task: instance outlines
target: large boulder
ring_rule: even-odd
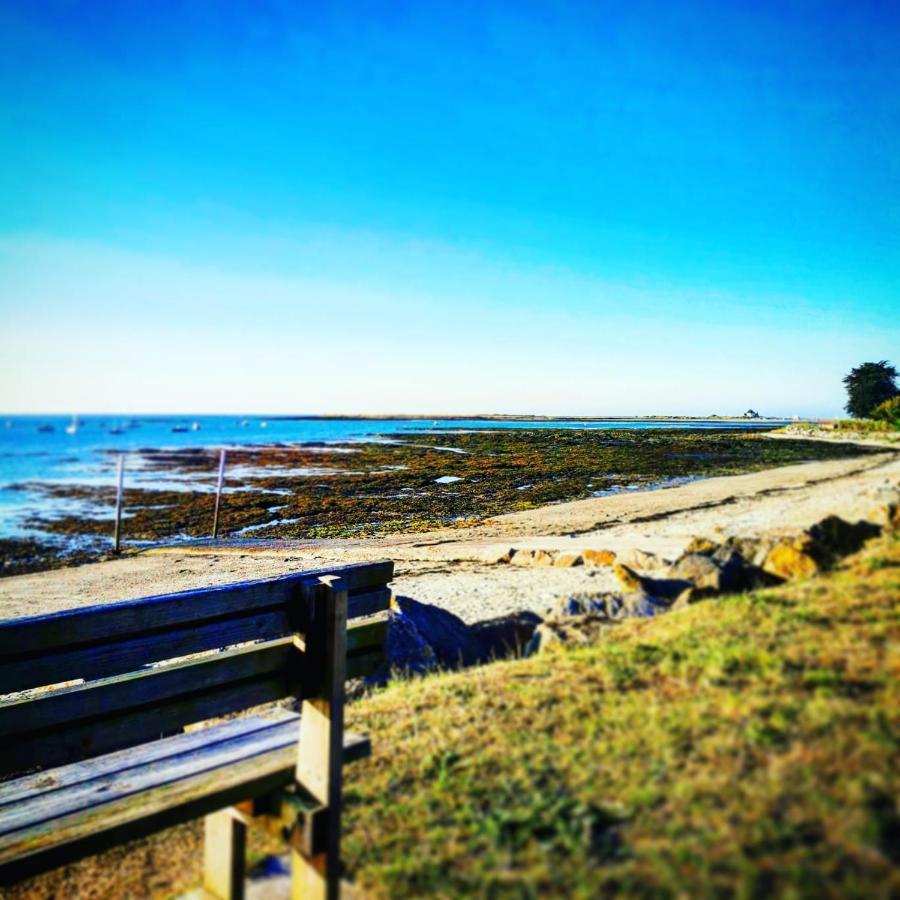
[[[797,577],[809,577],[817,573],[821,567],[816,555],[811,551],[811,547],[808,541],[800,540],[785,539],[774,546],[767,555],[763,564],[764,571],[780,579],[787,580]]]
[[[564,551],[557,554],[552,562],[555,567],[564,568],[579,566],[583,565],[584,561],[583,556],[578,553]]]
[[[716,545],[709,542],[705,547],[705,553],[697,550],[683,554],[668,570],[669,578],[679,583],[686,582],[694,587],[694,599],[753,589],[774,584],[775,580],[756,564],[749,562],[732,544]]]
[[[469,627],[470,632],[478,643],[482,661],[517,655],[521,654],[530,641],[535,630],[542,622],[541,617],[532,612],[522,611],[497,618],[476,623]]]
[[[688,582],[693,585],[695,591],[711,594],[719,594],[723,589],[723,568],[710,556],[699,553],[687,553],[678,559],[669,570],[669,574],[672,578]]]
[[[420,633],[411,619],[398,610],[390,610],[386,646],[386,665],[369,680],[375,683],[382,683],[392,671],[400,671],[411,674],[423,674],[438,667],[439,661],[433,649]]]
[[[666,611],[670,605],[670,601],[652,594],[640,588],[622,594],[606,592],[590,593],[578,593],[560,597],[549,611],[547,621],[556,621],[587,616],[605,619],[615,619],[652,617]]]
[[[475,664],[482,660],[481,645],[467,624],[458,617],[449,612],[438,607],[420,602],[406,596],[394,596],[392,603],[393,610],[400,613],[414,625],[417,632],[430,647],[441,665],[450,668]]]

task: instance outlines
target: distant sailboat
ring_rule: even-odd
[[[264,420],[260,422],[260,427],[263,428],[267,428],[268,424],[268,422]]]
[[[194,421],[191,426],[191,430],[194,431],[198,431],[201,429],[201,425],[198,421]]]
[[[70,435],[75,435],[78,431],[78,421],[77,416],[73,415],[71,424],[65,428],[65,432]]]

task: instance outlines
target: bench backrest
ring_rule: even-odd
[[[76,609],[53,614],[0,622],[0,694],[25,693],[0,701],[0,774],[63,764],[150,741],[188,725],[301,693],[304,656],[294,636],[305,633],[306,621],[321,575],[339,576],[348,590],[347,677],[363,677],[382,665],[387,624],[383,611],[389,607],[393,563],[387,561],[336,567],[259,580]],[[77,686],[64,683],[84,679]]]

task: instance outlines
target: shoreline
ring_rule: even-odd
[[[634,493],[721,475],[756,471],[794,462],[864,456],[876,450],[846,442],[828,444],[797,439],[770,443],[754,430],[660,428],[651,432],[635,429],[530,429],[470,430],[456,434],[449,448],[446,434],[392,434],[379,441],[331,443],[324,468],[321,442],[230,448],[223,501],[224,534],[233,541],[249,534],[264,539],[318,540],[421,533],[446,527],[464,528],[494,516],[575,500]],[[126,478],[123,516],[125,547],[133,550],[162,543],[184,543],[210,534],[218,452],[201,446],[169,450],[144,449],[135,475]],[[34,508],[21,523],[34,534],[0,540],[4,574],[8,576],[107,556],[116,493],[110,484],[26,484]]]
[[[560,594],[580,590],[603,591],[613,586],[610,568],[520,568],[501,561],[511,548],[563,551],[605,548],[652,567],[654,559],[674,558],[695,535],[720,539],[725,535],[798,531],[833,513],[852,521],[867,514],[883,492],[900,489],[900,455],[890,450],[861,457],[776,467],[739,475],[715,476],[677,487],[556,503],[491,517],[469,527],[369,537],[317,540],[267,540],[159,547],[119,559],[0,579],[0,619],[41,614],[67,608],[274,575],[337,563],[392,558],[397,566],[394,592],[448,609],[470,623],[522,610],[541,612]]]

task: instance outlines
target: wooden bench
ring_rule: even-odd
[[[384,662],[392,562],[354,565],[102,605],[0,623],[0,779],[0,814],[0,884],[8,884],[111,847],[205,815],[204,888],[213,897],[235,898],[243,895],[245,828],[260,823],[284,836],[290,844],[294,896],[338,896],[342,763],[369,755],[368,740],[343,733],[344,679],[369,675]],[[300,713],[276,707],[185,732],[185,728],[290,697],[303,701]]]

